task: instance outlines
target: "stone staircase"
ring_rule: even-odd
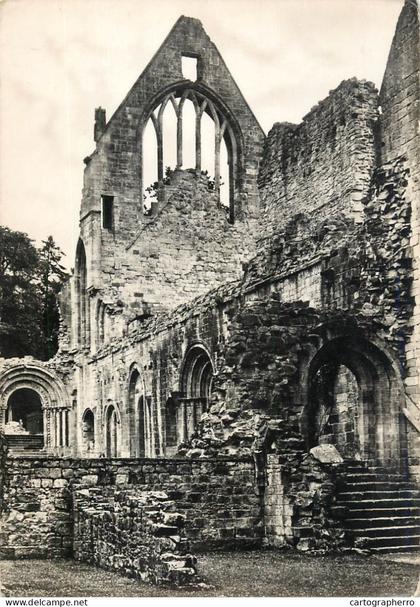
[[[337,499],[337,506],[342,512],[345,528],[349,537],[359,548],[367,548],[376,552],[397,552],[420,551],[420,492],[417,486],[401,474],[362,462],[352,462],[347,464],[345,477],[341,479]]]
[[[43,434],[30,434],[26,435],[22,434],[10,434],[5,436],[10,456],[14,457],[35,455],[39,455],[44,446],[44,439]]]

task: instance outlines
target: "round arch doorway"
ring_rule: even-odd
[[[28,388],[21,388],[14,391],[8,399],[7,412],[7,423],[14,422],[13,426],[17,423],[21,428],[30,434],[43,434],[44,429],[43,418],[42,404],[40,396],[35,390]]]
[[[304,418],[304,432],[310,447],[325,443],[333,443],[344,458],[368,461],[380,465],[396,469],[405,468],[406,438],[405,421],[401,413],[403,394],[396,365],[386,352],[360,335],[337,337],[323,345],[309,364],[308,375],[307,409]]]

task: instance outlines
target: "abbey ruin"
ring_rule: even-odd
[[[196,564],[187,547],[293,546],[301,550],[324,551],[357,546],[380,552],[418,549],[420,536],[420,324],[420,45],[419,8],[416,0],[406,0],[398,22],[380,91],[370,81],[345,80],[306,115],[301,124],[275,123],[266,137],[217,50],[198,20],[182,16],[109,121],[102,107],[95,110],[95,151],[85,159],[84,184],[74,273],[61,298],[60,350],[52,360],[0,359],[0,427],[2,431],[0,554],[2,558],[71,556],[146,579],[182,582],[193,578]],[[147,182],[144,169],[152,157],[156,178]],[[193,154],[186,152],[186,128],[192,128]],[[172,146],[177,165],[168,166],[168,145]],[[202,145],[204,131],[212,133],[212,147]],[[183,70],[188,63],[194,72],[187,78]]]

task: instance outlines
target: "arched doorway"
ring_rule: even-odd
[[[130,423],[130,453],[136,457],[151,457],[153,454],[153,422],[151,412],[150,399],[145,397],[144,383],[138,369],[134,368],[130,376],[128,395],[128,406],[127,410]]]
[[[349,368],[344,365],[326,361],[317,371],[312,378],[310,390],[310,398],[313,407],[312,414],[313,442],[320,444],[334,444],[342,456],[347,458],[360,459],[361,455],[358,433],[356,432],[359,409],[360,394],[359,385],[355,376]]]
[[[307,405],[303,420],[309,448],[318,444],[333,443],[344,458],[371,461],[395,468],[399,468],[405,439],[404,420],[401,412],[402,392],[396,369],[390,357],[375,345],[365,339],[354,336],[334,339],[323,346],[310,362],[308,376]]]
[[[107,457],[118,457],[120,452],[120,423],[119,416],[116,409],[113,405],[110,405],[107,410],[106,415],[106,453]]]
[[[8,423],[12,422],[12,426],[19,424],[20,428],[30,434],[43,434],[44,429],[43,420],[43,415],[41,399],[39,395],[35,390],[28,388],[21,388],[14,391],[8,399],[7,410],[7,419]]]
[[[95,426],[94,415],[91,409],[86,409],[83,415],[82,422],[82,434],[83,452],[88,455],[94,453],[95,449]]]
[[[171,400],[168,400],[166,414],[167,418],[166,425],[167,445],[169,440],[173,442],[173,438],[176,433],[178,444],[189,439],[194,433],[202,414],[207,410],[210,397],[214,372],[212,363],[209,354],[203,346],[197,344],[191,347],[185,357],[181,375],[180,388],[181,395],[177,400],[177,405],[175,409]]]

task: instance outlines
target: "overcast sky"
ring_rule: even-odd
[[[27,233],[38,242],[51,234],[66,253],[66,266],[72,266],[78,230],[78,215],[82,186],[83,158],[93,151],[93,108],[102,105],[110,117],[181,14],[199,18],[224,58],[227,65],[266,133],[275,121],[300,122],[302,117],[344,79],[354,76],[370,80],[380,85],[390,44],[403,0],[4,0],[0,2],[0,223]]]

